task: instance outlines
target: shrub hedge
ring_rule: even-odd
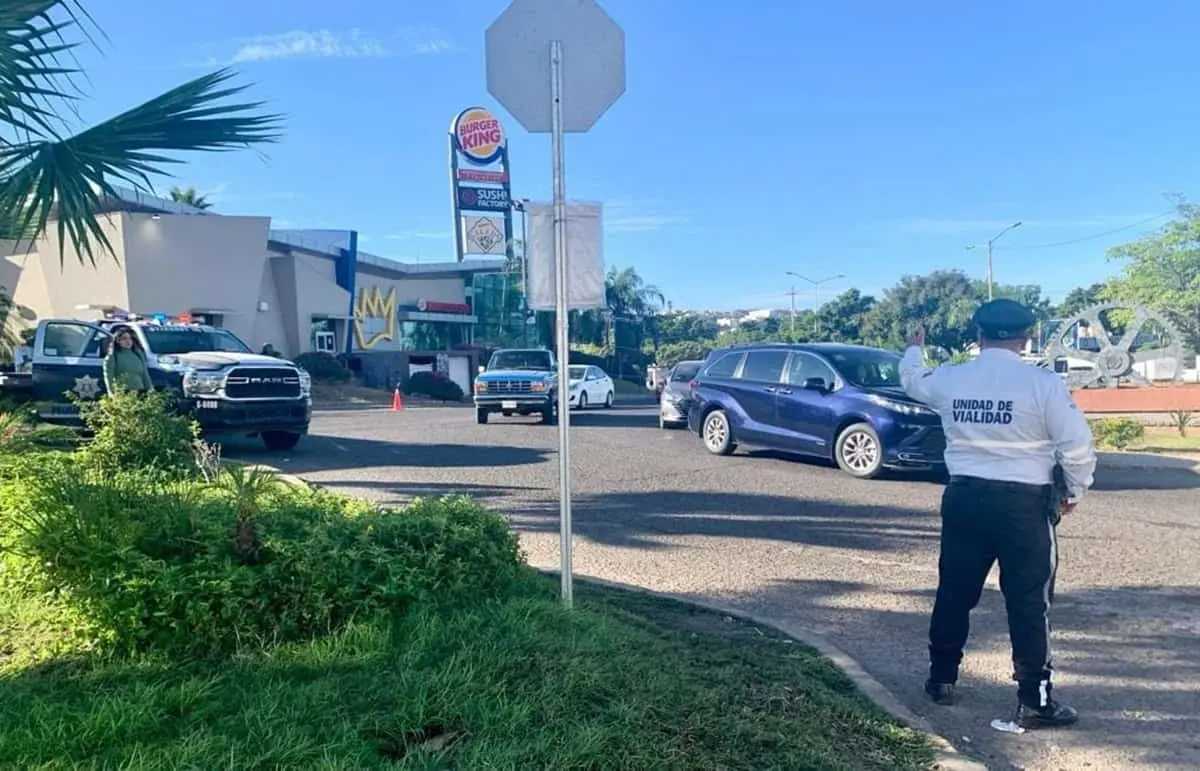
[[[1123,450],[1143,439],[1145,434],[1145,426],[1141,421],[1132,418],[1114,417],[1090,420],[1094,440],[1098,445],[1119,450]]]
[[[93,646],[122,652],[157,651],[176,656],[206,657],[315,637],[361,618],[402,615],[415,605],[464,604],[506,593],[526,570],[516,536],[503,518],[460,496],[416,501],[401,509],[385,509],[361,500],[281,481],[273,472],[230,468],[206,482],[190,454],[195,441],[188,421],[170,415],[162,402],[128,395],[105,397],[89,418],[98,427],[93,444],[75,452],[7,452],[0,446],[0,603],[39,601],[61,626]]]
[[[420,371],[410,375],[404,389],[406,394],[421,395],[444,401],[462,401],[465,395],[461,387],[442,372]]]
[[[330,354],[322,352],[309,352],[298,355],[293,361],[299,367],[309,373],[313,380],[317,382],[342,383],[349,381],[352,376],[351,371],[341,359]]]

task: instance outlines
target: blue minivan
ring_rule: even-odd
[[[873,478],[887,468],[944,472],[945,439],[938,414],[905,394],[899,381],[899,354],[865,346],[830,343],[787,344],[744,344],[710,352],[692,384],[692,405],[688,415],[688,427],[699,435],[711,454],[730,455],[739,444],[833,460],[844,472],[859,478]]]

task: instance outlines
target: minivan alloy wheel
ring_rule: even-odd
[[[713,454],[726,455],[732,453],[735,445],[732,439],[728,418],[723,411],[717,410],[704,417],[702,427],[702,438],[707,449]]]
[[[864,431],[855,431],[846,437],[841,446],[841,454],[844,464],[857,472],[862,473],[870,471],[878,462],[880,449],[877,439]]]

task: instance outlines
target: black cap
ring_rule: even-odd
[[[1027,337],[1029,331],[1036,322],[1036,316],[1029,308],[1015,301],[1003,298],[999,298],[987,302],[978,308],[974,315],[973,320],[985,338],[996,340],[1003,340]]]

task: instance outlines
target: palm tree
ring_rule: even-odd
[[[0,361],[9,361],[12,357],[11,349],[20,343],[19,332],[12,326],[10,316],[14,309],[14,304],[7,288],[0,286]]]
[[[616,317],[643,317],[661,307],[666,302],[662,292],[655,286],[646,284],[633,266],[620,269],[610,267],[606,280],[606,294],[608,310]]]
[[[228,102],[246,88],[229,85],[233,73],[225,68],[196,78],[115,117],[72,135],[62,114],[73,115],[72,102],[79,97],[72,78],[79,72],[59,60],[79,43],[66,42],[65,35],[91,21],[80,0],[6,0],[0,6],[0,239],[32,240],[44,233],[51,217],[57,218],[62,261],[68,239],[80,258],[95,263],[97,247],[111,254],[113,249],[97,218],[105,198],[118,197],[112,182],[124,183],[143,190],[150,190],[150,175],[165,174],[165,165],[181,162],[171,154],[183,151],[226,151],[276,141],[281,116],[260,113],[261,102]]]
[[[185,204],[203,210],[211,209],[212,205],[203,194],[199,193],[194,186],[190,186],[186,189],[176,186],[170,190],[169,195],[174,202]]]

